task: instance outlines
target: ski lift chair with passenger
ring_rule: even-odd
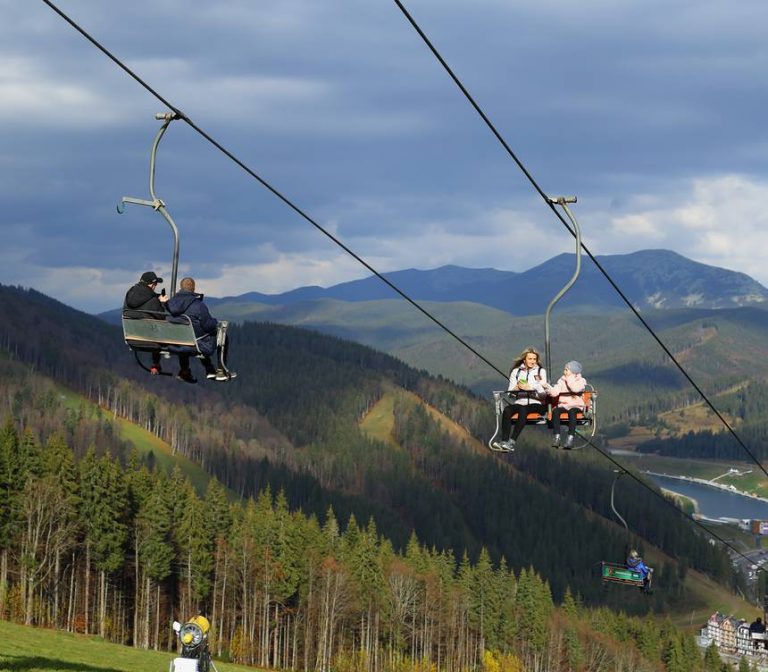
[[[545,370],[551,374],[551,353],[550,320],[552,310],[556,304],[575,283],[580,273],[581,265],[581,233],[579,225],[567,204],[576,202],[576,196],[551,198],[548,199],[552,206],[559,205],[563,208],[573,225],[576,243],[576,265],[573,275],[549,303],[545,312]],[[595,436],[597,425],[597,390],[588,383],[583,395],[586,404],[585,409],[577,414],[576,425],[584,429],[576,434],[581,439],[572,447],[575,449],[583,447]],[[496,430],[487,445],[493,452],[511,452],[507,449],[496,447],[503,412],[506,406],[514,403],[514,394],[507,390],[492,391],[496,418]],[[558,397],[548,397],[547,402],[547,411],[545,415],[534,411],[528,413],[525,425],[543,426],[552,427],[552,410],[558,407]],[[567,413],[561,413],[561,422],[568,423]],[[513,413],[512,417],[513,423],[517,418],[519,413]],[[520,406],[519,412],[524,412],[526,407]]]
[[[638,588],[647,595],[651,593],[653,573],[653,568],[646,566],[635,549],[631,549],[628,553],[627,563],[620,563],[601,561],[601,578],[604,584],[619,584]],[[624,518],[620,515],[615,506],[615,487],[620,477],[626,473],[622,470],[616,470],[616,475],[611,486],[611,507],[615,515],[621,522],[629,536],[629,528]]]
[[[140,353],[151,353],[158,352],[165,357],[182,354],[200,358],[205,356],[200,350],[199,341],[202,336],[196,336],[192,322],[188,316],[172,317],[144,311],[131,310],[123,312],[122,323],[125,342],[134,353],[136,360],[140,367],[150,373],[150,368],[141,360]],[[178,270],[179,250],[179,235],[178,228],[167,209],[165,203],[156,196],[154,184],[156,158],[158,146],[169,124],[180,117],[176,112],[156,113],[155,118],[163,122],[154,139],[150,157],[149,188],[151,200],[123,197],[117,207],[118,213],[124,213],[126,203],[151,207],[162,215],[171,228],[174,242],[170,291],[172,297],[175,293]],[[217,360],[216,381],[225,382],[234,377],[226,363],[228,322],[220,319],[216,337],[216,350]],[[135,315],[144,312],[145,316]]]

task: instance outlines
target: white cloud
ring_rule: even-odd
[[[764,205],[768,200],[768,180],[742,175],[723,175],[709,178],[700,178],[681,186],[664,198],[657,195],[651,199],[643,194],[630,198],[626,214],[610,217],[610,230],[614,237],[611,245],[605,238],[600,246],[604,253],[610,251],[621,252],[653,247],[663,247],[679,251],[686,256],[705,263],[745,272],[764,284],[768,284],[768,270],[765,266],[762,251],[768,247],[768,211]],[[600,221],[605,215],[597,213],[594,218]],[[643,208],[635,210],[636,204],[642,204]],[[648,207],[650,201],[654,206]]]
[[[196,279],[198,290],[210,296],[233,296],[255,291],[266,294],[276,294],[304,286],[320,286],[325,287],[351,280],[367,277],[369,273],[357,262],[347,255],[334,251],[323,258],[310,258],[302,254],[275,253],[270,261],[251,265],[225,265],[213,272],[204,273],[189,271]]]
[[[81,81],[63,81],[56,75],[48,71],[33,59],[0,55],[0,121],[17,125],[38,125],[42,123],[46,126],[83,128],[116,124],[124,120],[117,105],[101,92],[95,90]]]
[[[620,235],[633,236],[643,236],[650,240],[653,239],[659,240],[663,237],[663,233],[654,222],[652,217],[645,213],[643,214],[633,214],[614,218],[612,225],[614,232]]]

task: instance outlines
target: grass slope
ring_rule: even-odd
[[[168,669],[174,653],[150,651],[105,642],[97,637],[81,635],[26,626],[0,621],[0,670],[24,672],[163,672]],[[215,661],[216,666],[220,672],[244,672],[256,669],[248,667]]]
[[[485,452],[483,444],[476,439],[464,428],[414,394],[399,388],[391,388],[369,411],[360,423],[360,427],[369,437],[383,442],[395,448],[400,449],[393,437],[394,423],[394,408],[396,400],[405,400],[411,404],[422,406],[434,421],[438,423],[448,434],[463,441],[475,450]]]
[[[130,443],[137,451],[140,456],[145,457],[152,454],[156,465],[160,470],[171,472],[176,465],[180,468],[183,474],[187,476],[199,494],[204,494],[211,477],[205,470],[196,463],[179,454],[174,454],[171,446],[150,432],[127,420],[115,416],[113,420],[116,424],[120,438]],[[57,384],[59,402],[67,408],[75,410],[86,407],[95,409],[96,405],[85,397]]]

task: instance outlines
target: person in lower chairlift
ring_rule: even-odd
[[[645,592],[649,592],[650,582],[650,575],[653,570],[645,564],[642,558],[639,554],[637,550],[633,549],[629,552],[626,564],[628,568],[641,573],[643,581],[643,585],[641,589]]]

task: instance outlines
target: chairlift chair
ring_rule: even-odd
[[[614,583],[639,588],[649,594],[652,588],[653,570],[650,566],[646,584],[642,572],[628,566],[624,563],[617,563],[605,561],[601,561],[601,579],[604,584]],[[611,497],[610,502],[613,512],[623,525],[629,537],[629,529],[625,519],[620,514],[616,508],[615,503],[615,487],[620,477],[628,472],[618,468],[611,487]],[[625,554],[628,554],[629,546],[628,545]]]
[[[576,196],[549,198],[551,206],[559,205],[563,208],[574,227],[576,246],[576,265],[573,275],[549,303],[545,312],[545,371],[551,376],[551,351],[550,324],[551,312],[555,305],[575,283],[581,271],[581,233],[579,225],[567,204],[576,202]],[[577,433],[577,440],[572,448],[577,449],[587,445],[595,435],[597,426],[597,390],[589,383],[583,395],[586,405],[584,411],[578,413],[576,425],[586,429]],[[500,431],[502,413],[506,406],[515,403],[514,393],[506,390],[492,391],[496,417],[496,429],[487,446],[494,452],[509,452],[493,446]],[[529,412],[526,418],[526,425],[551,426],[553,409],[557,408],[557,398],[548,397],[544,400],[547,405],[547,413],[543,415],[537,412]],[[567,424],[567,413],[561,413],[561,422]],[[513,423],[518,417],[515,412],[512,416]],[[520,413],[526,407],[520,405]]]
[[[150,311],[129,310],[123,312],[122,319],[124,339],[129,348],[133,351],[137,362],[146,372],[151,372],[150,368],[142,361],[140,353],[159,353],[164,357],[181,354],[201,358],[205,357],[199,346],[199,338],[195,334],[191,319],[185,315],[175,317]],[[170,297],[175,295],[178,270],[179,250],[179,231],[164,202],[157,197],[154,184],[157,151],[160,141],[171,122],[182,117],[177,112],[155,113],[155,119],[163,122],[154,139],[151,151],[149,175],[149,189],[151,200],[123,197],[117,206],[118,213],[123,214],[126,204],[147,206],[160,213],[169,225],[173,235],[173,249]],[[226,365],[228,321],[219,320],[216,338],[216,346],[218,363],[216,380],[222,382],[230,380],[235,376]],[[137,312],[145,315],[136,316]]]

